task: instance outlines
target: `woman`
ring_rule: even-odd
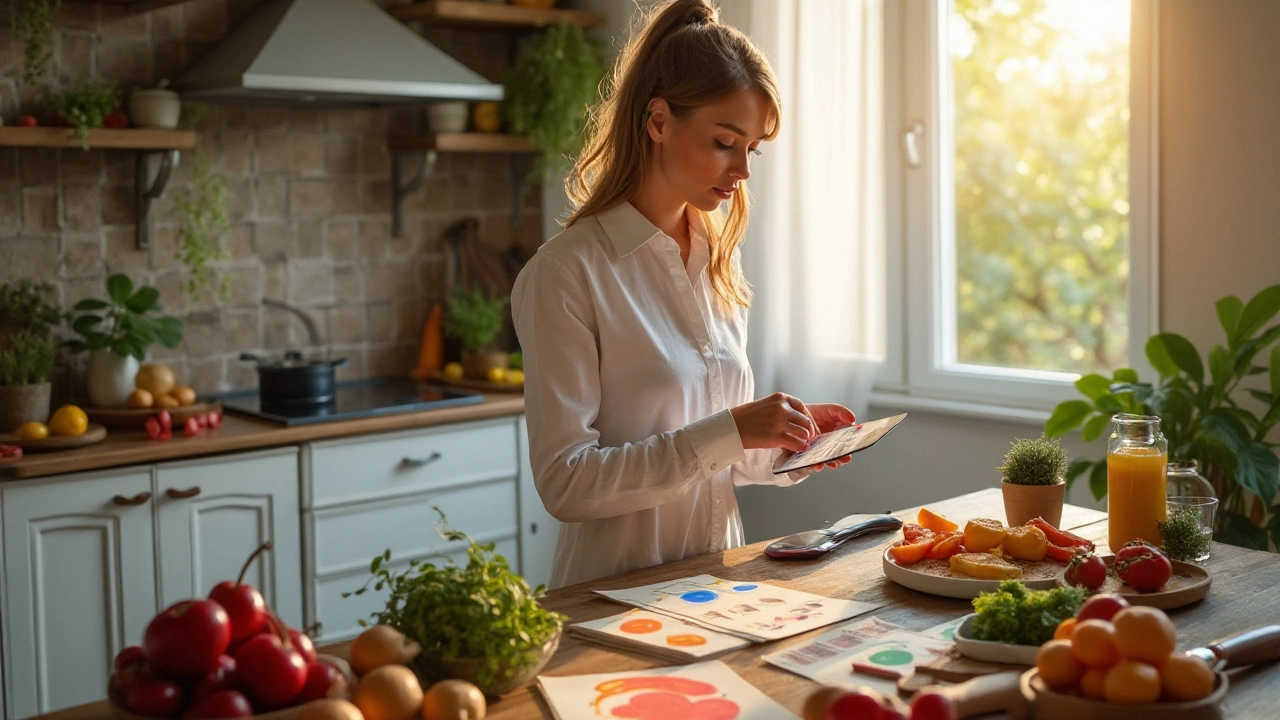
[[[747,225],[749,157],[778,132],[780,112],[776,82],[766,59],[743,33],[718,22],[717,10],[704,0],[675,0],[650,11],[618,59],[604,101],[594,109],[586,146],[566,187],[574,208],[562,232],[543,245],[519,275],[512,294],[513,317],[524,356],[526,401],[534,482],[546,509],[561,522],[551,588],[742,545],[743,531],[733,489],[736,484],[767,483],[789,486],[809,475],[808,469],[774,477],[770,469],[778,453],[803,449],[811,437],[854,422],[854,413],[836,404],[807,405],[781,393],[753,401],[754,384],[745,348],[750,290],[741,273],[737,248]]]

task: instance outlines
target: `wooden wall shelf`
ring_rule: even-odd
[[[195,132],[184,130],[140,129],[91,129],[85,143],[73,138],[73,128],[39,127],[34,128],[5,126],[0,128],[0,147],[81,148],[86,143],[90,149],[145,150],[189,150],[195,147]]]
[[[69,0],[67,1],[85,4],[116,5],[125,7],[129,12],[134,13],[143,12],[191,1],[189,0]]]
[[[398,20],[420,22],[433,26],[488,30],[504,30],[519,29],[530,30],[558,25],[562,23],[588,28],[596,27],[604,21],[601,16],[584,11],[564,9],[543,9],[468,0],[429,0],[389,8],[389,13]]]
[[[407,151],[478,152],[534,153],[539,151],[525,137],[518,135],[490,133],[436,133],[408,136],[391,136],[388,141],[388,147],[392,152]]]

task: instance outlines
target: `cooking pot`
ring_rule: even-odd
[[[259,383],[259,396],[262,404],[321,404],[333,401],[335,388],[335,369],[349,364],[349,359],[344,358],[333,360],[306,360],[298,351],[290,351],[281,358],[274,359],[261,357],[252,353],[241,353],[239,359],[256,363]]]

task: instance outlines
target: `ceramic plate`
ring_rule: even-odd
[[[1096,592],[1101,593],[1119,593],[1132,605],[1147,606],[1166,610],[1182,607],[1201,600],[1208,594],[1212,580],[1208,571],[1196,565],[1178,561],[1171,561],[1173,568],[1173,576],[1162,590],[1150,593],[1140,593],[1121,581],[1111,572],[1115,556],[1101,556],[1108,570],[1106,581]],[[1064,567],[1057,580],[1057,584],[1067,586]]]
[[[997,589],[1002,580],[987,580],[954,576],[946,569],[947,561],[935,560],[925,560],[911,566],[901,566],[893,561],[887,547],[882,556],[883,572],[888,579],[902,586],[925,593],[946,597],[969,599],[977,597],[981,592],[991,592]],[[1024,569],[1024,576],[1015,579],[1032,589],[1050,589],[1057,586],[1063,567],[1048,559],[1035,563],[1014,561]]]
[[[1028,645],[1017,645],[973,639],[973,622],[976,617],[975,613],[966,616],[954,635],[955,644],[960,653],[972,659],[995,663],[1026,665],[1034,665],[1040,646]]]

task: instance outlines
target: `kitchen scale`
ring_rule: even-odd
[[[480,393],[428,385],[421,385],[393,378],[379,378],[338,383],[330,400],[323,402],[296,401],[271,403],[262,401],[257,390],[239,391],[210,397],[221,401],[224,410],[290,426],[378,416],[481,403],[484,398]]]

